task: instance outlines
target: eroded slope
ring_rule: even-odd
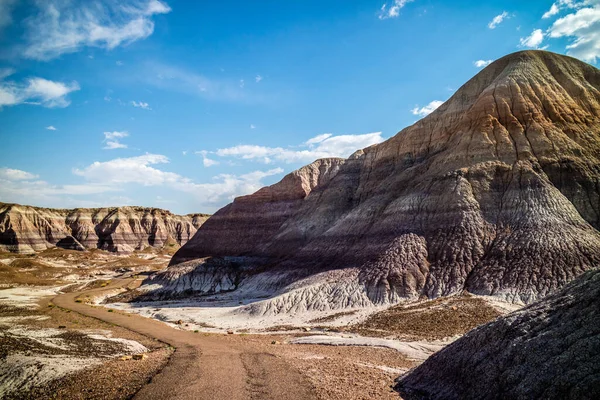
[[[383,304],[426,296],[433,298],[468,291],[472,293],[497,296],[512,301],[531,302],[559,288],[600,262],[600,186],[600,70],[572,58],[547,52],[530,51],[511,54],[491,64],[461,88],[435,112],[381,144],[359,151],[347,160],[320,160],[286,177],[282,182],[240,199],[220,210],[174,257],[172,264],[204,257],[243,257],[244,279],[229,291],[260,286],[266,273],[270,278],[272,293],[288,295],[310,307],[348,307],[348,297],[360,303]],[[206,293],[204,286],[193,286],[196,280],[210,280],[214,270],[203,265],[193,272],[180,270],[186,276],[194,275],[185,290]],[[291,307],[273,303],[256,305],[253,312],[268,313]],[[168,286],[180,276],[174,269],[170,276],[157,277],[153,282]],[[307,191],[304,182],[314,182]]]
[[[591,399],[600,397],[600,270],[587,273],[560,291],[526,308],[476,329],[432,356],[423,364],[409,373],[399,378],[397,388],[405,399],[494,399],[517,398],[572,399]]]

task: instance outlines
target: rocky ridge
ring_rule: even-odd
[[[55,209],[0,203],[0,250],[22,253],[29,253],[55,247],[59,247],[72,250],[101,249],[113,252],[124,253],[140,250],[150,246],[160,248],[169,244],[184,245],[209,216],[201,214],[193,214],[182,216],[172,214],[168,211],[155,208],[132,207],[100,208]]]
[[[279,313],[300,304],[303,309],[325,309],[394,303],[423,296],[434,298],[467,291],[527,304],[554,291],[600,262],[600,101],[600,70],[575,59],[543,51],[526,51],[509,55],[494,62],[465,84],[436,111],[385,142],[356,152],[348,159],[319,160],[285,177],[281,182],[239,199],[218,211],[174,257],[168,272],[149,280],[156,294],[236,292],[288,296],[253,304],[252,313]],[[237,276],[234,284],[221,285],[223,272]]]
[[[398,379],[397,388],[405,399],[502,399],[506,398],[531,399],[591,399],[600,397],[600,270],[586,273],[557,293],[549,296],[537,303],[473,330],[460,339],[430,357],[425,363]]]

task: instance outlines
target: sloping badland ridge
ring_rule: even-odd
[[[356,152],[348,159],[326,159],[317,161],[286,176],[281,182],[239,199],[219,210],[173,258],[167,280],[177,279],[176,264],[205,257],[241,257],[254,262],[255,271],[275,273],[279,290],[288,290],[290,284],[326,271],[350,271],[336,277],[330,292],[351,286],[369,301],[378,304],[423,296],[438,297],[467,290],[473,293],[498,296],[509,300],[530,302],[557,289],[600,262],[600,92],[600,70],[573,58],[542,51],[523,51],[498,59],[470,80],[433,113],[384,142]],[[229,290],[243,286],[243,280],[254,273],[246,271]],[[203,265],[195,274],[215,274]]]

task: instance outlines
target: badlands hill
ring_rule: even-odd
[[[397,387],[405,399],[535,399],[600,399],[600,270],[586,273],[559,292],[549,296],[537,303],[476,329],[432,356],[423,364],[399,379]]]
[[[185,244],[209,216],[201,214],[192,214],[184,216],[174,215],[168,211],[155,208],[132,207],[104,208],[54,209],[0,203],[0,250],[22,253],[29,253],[55,247],[80,250],[97,248],[113,252],[125,253],[143,249],[149,246],[160,248],[170,243]]]
[[[512,301],[531,302],[559,288],[600,263],[600,70],[575,59],[543,51],[524,51],[496,60],[464,85],[436,111],[385,142],[356,152],[348,159],[321,159],[288,175],[281,182],[236,200],[213,215],[175,255],[167,272],[151,280],[156,293],[250,291],[254,294],[282,294],[266,304],[256,304],[258,313],[281,312],[293,307],[324,309],[390,303],[426,296],[432,298],[463,292],[496,296]]]

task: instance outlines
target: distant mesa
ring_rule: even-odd
[[[433,113],[383,143],[358,151],[348,159],[321,159],[284,177],[281,182],[240,198],[216,212],[174,256],[168,271],[151,279],[156,297],[236,291],[241,294],[279,296],[248,306],[250,312],[264,314],[309,309],[324,310],[357,306],[383,305],[421,297],[436,298],[466,291],[528,304],[560,288],[584,272],[600,265],[600,70],[573,58],[542,51],[523,51],[503,57],[482,70]]]
[[[72,250],[99,249],[120,253],[127,253],[150,247],[161,248],[169,244],[180,246],[186,243],[209,216],[204,214],[193,214],[182,216],[172,214],[168,211],[155,208],[133,207],[101,208],[55,209],[0,203],[0,250],[22,253],[30,253],[56,247]]]

